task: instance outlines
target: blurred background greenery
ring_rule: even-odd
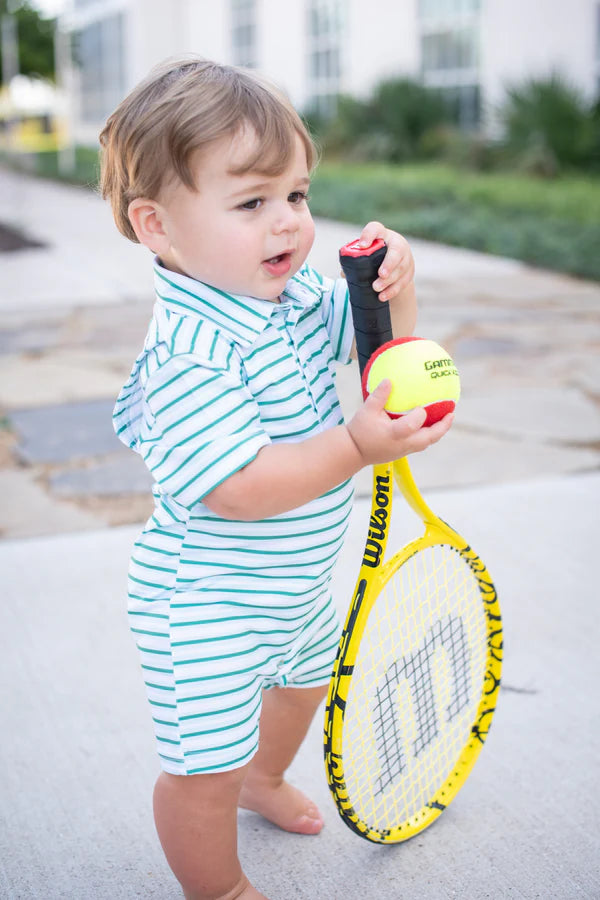
[[[306,120],[322,152],[310,194],[313,214],[356,223],[375,218],[409,235],[520,259],[529,263],[589,278],[600,279],[600,105],[589,100],[557,70],[542,78],[533,78],[507,86],[503,103],[497,111],[498,131],[492,136],[460,127],[460,112],[446,95],[406,76],[380,81],[368,97],[337,96],[334,117],[325,118],[314,111],[304,111]],[[44,177],[59,178],[95,187],[98,170],[97,149],[85,145],[73,148],[69,167],[62,166],[60,154],[48,142],[45,151],[13,154],[0,150],[0,159]],[[25,0],[15,5],[19,28],[19,51],[24,72],[50,79],[54,70],[52,24]],[[0,0],[5,10],[9,0]]]

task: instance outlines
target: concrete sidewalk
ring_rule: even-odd
[[[600,488],[600,426],[597,357],[600,340],[600,286],[479,254],[415,241],[420,332],[450,349],[461,371],[463,390],[456,423],[443,444],[414,459],[412,468],[432,507],[464,533],[488,565],[497,586],[505,620],[506,648],[503,689],[492,734],[466,787],[434,827],[403,846],[377,847],[357,838],[339,821],[326,787],[321,750],[321,721],[317,718],[290,774],[317,799],[328,824],[318,839],[287,835],[248,813],[239,814],[241,851],[249,876],[273,900],[405,900],[600,897],[598,796],[597,631],[592,616],[598,597],[595,574]],[[109,419],[113,401],[142,342],[153,300],[148,254],[118,236],[104,204],[89,191],[36,180],[0,169],[0,222],[19,228],[45,247],[1,254],[0,327],[0,580],[5,600],[0,609],[3,740],[0,744],[0,896],[8,900],[166,898],[180,896],[154,835],[150,798],[157,767],[143,686],[125,616],[125,578],[130,547],[149,508],[146,470],[113,437]],[[358,497],[335,587],[340,610],[344,615],[361,555],[368,509],[369,475],[358,478]],[[358,233],[352,225],[320,221],[312,261],[326,273],[337,274],[337,248]],[[357,404],[358,378],[353,365],[339,371],[339,390],[347,413]],[[392,545],[414,535],[416,524],[398,502]]]
[[[285,834],[251,813],[240,813],[240,851],[250,878],[272,900],[413,900],[508,898],[597,898],[600,894],[600,852],[598,809],[597,629],[593,622],[600,476],[591,475],[433,494],[428,498],[441,515],[465,532],[492,572],[503,606],[506,654],[503,687],[492,733],[470,778],[453,804],[433,827],[406,844],[383,848],[359,839],[342,824],[328,795],[322,759],[322,717],[318,716],[290,772],[292,781],[310,792],[325,813],[326,827],[317,839]],[[125,568],[136,528],[125,528],[8,542],[0,545],[4,601],[0,608],[0,631],[6,638],[0,666],[4,689],[2,704],[5,737],[0,746],[2,801],[0,808],[0,896],[9,900],[113,900],[135,898],[175,899],[181,895],[162,857],[152,823],[151,792],[157,769],[143,687],[123,608]],[[341,612],[349,597],[363,539],[369,503],[361,499],[356,507],[335,587]],[[415,530],[402,514],[392,543]]]

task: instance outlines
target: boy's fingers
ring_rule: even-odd
[[[385,278],[379,276],[373,283],[374,290],[379,293],[379,300],[385,299],[384,295],[389,293],[396,294],[404,290],[413,279],[413,271],[409,268],[405,270],[402,266],[399,266]]]
[[[378,282],[384,287],[398,277],[402,269],[402,265],[404,257],[404,251],[389,244],[387,252],[378,270],[378,278],[374,284]]]
[[[427,415],[426,411],[422,408],[418,407],[396,420],[405,432],[411,433],[419,431],[422,427],[426,419]]]
[[[363,246],[368,246],[377,238],[381,236],[382,237],[386,230],[385,226],[381,223],[377,221],[370,221],[363,227],[359,240]]]
[[[446,433],[450,427],[454,418],[454,413],[449,413],[441,420],[428,427],[421,428],[415,436],[415,440],[417,443],[415,447],[415,452],[425,449],[433,444],[438,442]]]

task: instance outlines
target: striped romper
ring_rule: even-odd
[[[352,482],[346,481],[303,507],[257,522],[223,520],[202,503],[203,497],[255,457],[267,443],[301,441],[343,422],[333,380],[335,362],[348,362],[353,335],[345,281],[324,279],[306,264],[288,283],[279,303],[225,293],[165,269],[155,261],[156,304],[144,347],[117,401],[114,413],[114,427],[121,440],[142,456],[154,477],[155,510],[135,545],[129,573],[129,621],[138,646],[162,769],[175,775],[230,770],[246,764],[257,750],[262,690],[274,686],[316,686],[328,682],[339,638],[339,625],[330,593],[331,572],[341,547],[352,502]]]

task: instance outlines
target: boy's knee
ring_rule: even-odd
[[[190,797],[200,795],[205,799],[213,796],[222,800],[230,796],[233,801],[237,798],[245,777],[247,766],[222,772],[196,774],[192,775],[179,775],[163,772],[158,777],[155,788],[155,792],[175,795],[184,794]]]

